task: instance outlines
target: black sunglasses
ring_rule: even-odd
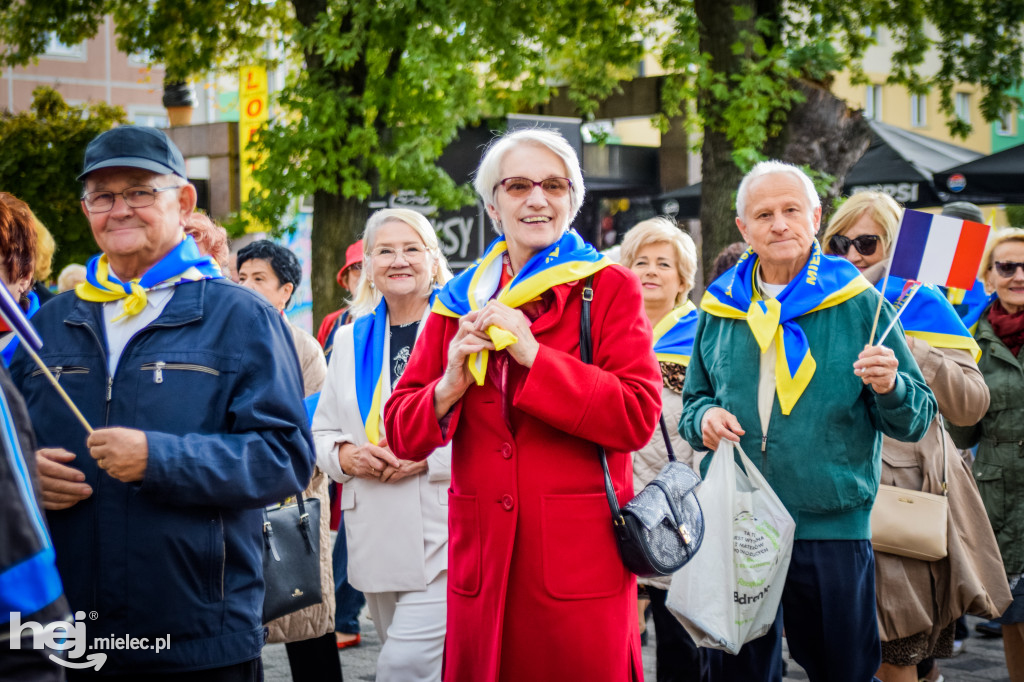
[[[880,241],[880,237],[876,235],[862,235],[857,237],[852,240],[845,236],[836,234],[832,236],[829,242],[830,250],[837,255],[845,255],[848,251],[851,243],[860,255],[869,256],[874,254]]]
[[[1013,277],[1018,268],[1024,269],[1024,262],[998,261],[993,263],[993,265],[997,273],[1001,276],[1007,278]]]

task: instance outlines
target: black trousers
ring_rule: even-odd
[[[142,670],[126,674],[104,675],[93,670],[85,671],[68,670],[67,682],[97,682],[101,680],[144,680],[156,682],[263,682],[263,674],[262,659],[258,657],[252,660],[228,666],[210,669],[177,673],[161,674],[150,673]]]
[[[668,609],[666,605],[667,591],[650,586],[645,587],[651,603],[656,637],[656,682],[703,682],[705,678],[704,662],[699,649],[683,626]]]
[[[342,682],[343,678],[341,664],[334,631],[317,638],[287,643],[286,648],[293,682]]]

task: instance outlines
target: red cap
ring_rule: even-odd
[[[344,266],[337,272],[337,281],[340,286],[345,287],[345,274],[347,269],[356,264],[362,263],[363,259],[363,255],[362,240],[360,239],[349,246],[346,250],[346,260]]]

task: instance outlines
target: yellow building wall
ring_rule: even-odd
[[[985,154],[991,153],[991,134],[989,124],[983,120],[980,108],[981,91],[976,85],[962,84],[955,87],[954,92],[970,93],[970,122],[974,128],[967,138],[953,137],[948,130],[946,117],[939,109],[939,92],[933,91],[928,93],[925,126],[912,126],[911,107],[911,95],[904,87],[884,84],[888,74],[876,72],[865,72],[873,84],[882,84],[882,98],[881,115],[876,118],[882,122],[938,140],[973,150]],[[850,85],[849,73],[838,74],[831,90],[838,97],[845,100],[854,109],[864,108],[867,85]]]

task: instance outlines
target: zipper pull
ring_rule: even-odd
[[[763,435],[761,441],[761,452],[765,452],[766,451],[767,439],[767,435]]]
[[[62,366],[57,366],[53,369],[56,370],[53,372],[55,380],[59,381],[63,368]]]
[[[167,363],[163,361],[158,361],[155,363],[154,378],[154,383],[159,384],[163,382],[163,378],[162,369]]]
[[[106,401],[109,403],[112,399],[112,388],[113,376],[108,377],[106,397]]]

